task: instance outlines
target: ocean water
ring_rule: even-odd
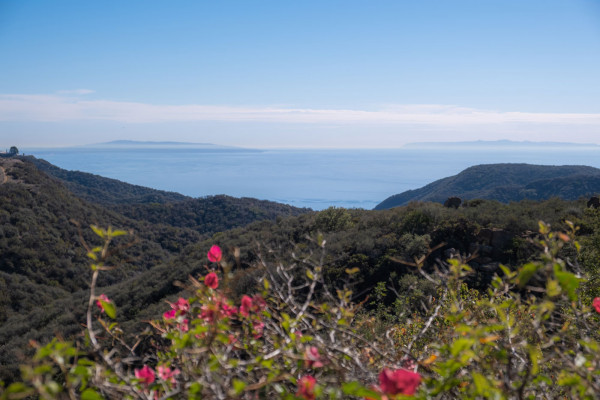
[[[524,163],[550,165],[587,165],[600,168],[600,147],[570,147],[550,146],[541,148],[525,147],[442,147],[431,148],[411,148],[371,150],[267,150],[261,151],[215,150],[192,148],[120,148],[116,149],[96,148],[28,149],[21,150],[65,169],[88,172],[138,185],[175,192],[194,197],[222,194],[238,197],[252,197],[320,210],[331,206],[370,209],[391,195],[418,188],[438,179],[457,174],[469,166],[492,163]]]

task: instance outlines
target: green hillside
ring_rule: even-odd
[[[122,251],[115,261],[124,265],[120,272],[106,276],[104,284],[112,283],[134,275],[168,259],[188,244],[198,241],[201,236],[193,230],[134,220],[116,212],[78,198],[57,181],[50,178],[28,161],[14,159],[10,161],[2,161],[1,165],[8,179],[0,187],[0,273],[3,277],[0,281],[3,297],[0,301],[0,322],[12,313],[36,306],[36,298],[30,298],[25,301],[12,298],[19,295],[20,287],[40,285],[50,289],[54,296],[79,290],[86,287],[90,275],[82,265],[86,263],[85,251],[80,244],[81,240],[89,241],[94,238],[89,225],[121,227],[131,231],[136,241]],[[20,282],[21,286],[13,284],[8,286],[7,282]]]
[[[115,205],[157,203],[161,204],[169,202],[183,201],[191,198],[177,193],[163,191],[126,183],[121,181],[79,171],[71,171],[60,168],[42,159],[39,159],[32,156],[21,157],[32,163],[41,171],[60,180],[73,194],[85,200],[101,204],[106,206]]]
[[[440,261],[458,255],[468,257],[473,272],[466,281],[471,289],[486,290],[494,274],[499,273],[499,263],[514,266],[529,260],[534,254],[530,240],[542,219],[560,231],[568,219],[580,226],[580,240],[585,247],[580,259],[582,268],[593,270],[600,262],[600,210],[588,209],[582,200],[567,201],[556,198],[544,201],[528,200],[506,204],[491,200],[472,201],[457,209],[447,208],[438,203],[424,202],[382,211],[350,210],[333,207],[323,211],[289,215],[299,210],[268,202],[217,196],[202,204],[202,199],[121,207],[128,216],[76,197],[61,182],[48,176],[26,160],[12,160],[3,166],[7,178],[0,188],[0,379],[10,382],[18,378],[18,365],[33,353],[28,341],[46,342],[56,335],[71,338],[80,335],[90,274],[89,264],[79,239],[79,230],[70,220],[79,221],[83,238],[93,246],[101,244],[87,226],[94,224],[132,230],[132,234],[118,239],[113,248],[123,248],[110,259],[116,270],[104,272],[97,291],[107,294],[118,306],[117,318],[126,334],[148,328],[147,321],[162,315],[167,301],[173,301],[181,294],[188,279],[206,274],[206,251],[215,243],[223,249],[226,263],[233,268],[222,288],[234,299],[252,292],[263,265],[302,265],[304,259],[321,257],[325,280],[335,287],[344,283],[347,269],[356,269],[353,301],[363,301],[364,314],[376,316],[378,324],[399,323],[408,310],[417,317],[421,311],[418,305],[437,295],[431,283],[422,277],[410,264],[434,250],[422,265],[425,271],[435,271]],[[139,350],[152,346],[153,336],[143,336]],[[327,241],[324,250],[318,245],[320,234]],[[206,224],[214,230],[199,234]],[[203,220],[202,213],[210,216],[211,220]],[[125,246],[134,238],[133,246]]]
[[[214,233],[245,225],[258,220],[274,220],[279,217],[296,216],[312,211],[306,208],[299,208],[284,204],[251,198],[238,198],[222,195],[217,195],[171,203],[161,204],[154,203],[144,204],[137,204],[120,206],[118,210],[124,215],[137,220],[143,220],[152,223],[166,223],[172,226],[190,228],[200,233]]]
[[[526,199],[541,200],[557,197],[568,200],[573,200],[600,192],[600,169],[586,166],[551,166],[520,164],[490,164],[475,166],[468,168],[456,175],[438,180],[421,188],[407,191],[388,197],[374,208],[380,210],[405,205],[413,201],[424,201],[443,202],[448,198],[454,196],[459,197],[464,200],[477,199],[484,199],[495,200],[505,203]]]
[[[71,313],[78,309],[89,283],[88,261],[82,240],[96,246],[90,225],[119,227],[131,233],[114,244],[116,252],[111,261],[120,268],[108,274],[102,274],[100,285],[107,286],[126,281],[168,261],[189,245],[223,230],[246,225],[254,221],[301,213],[308,210],[251,199],[236,199],[224,196],[193,200],[180,195],[157,191],[85,173],[65,171],[41,160],[25,157],[0,160],[0,331],[0,364],[7,365],[6,357],[14,361],[15,352],[27,346],[27,338],[43,339],[56,332],[73,333],[79,329],[79,322]],[[139,210],[130,204],[125,215],[117,211],[127,201],[138,202]],[[45,170],[54,172],[59,178],[51,177],[35,166],[43,164]],[[18,340],[21,346],[7,345],[7,340]],[[170,202],[182,198],[190,200]],[[166,202],[159,205],[156,200]]]
[[[195,199],[178,193],[162,191],[131,184],[85,172],[64,170],[51,164],[44,160],[30,156],[23,158],[32,163],[41,171],[59,180],[72,194],[89,202],[100,204],[123,215],[136,220],[149,222],[153,224],[165,224],[177,227],[190,228],[202,234],[210,234],[245,225],[257,220],[269,219],[274,221],[277,217],[299,215],[311,211],[310,209],[295,207],[275,202],[250,198],[238,198],[222,195],[204,197]]]

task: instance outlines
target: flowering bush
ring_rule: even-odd
[[[436,285],[438,296],[428,298],[426,316],[387,326],[384,335],[376,335],[369,314],[360,311],[347,284],[333,290],[323,281],[324,240],[316,241],[319,253],[293,258],[290,264],[263,265],[264,273],[255,292],[234,300],[226,289],[230,269],[218,245],[208,250],[208,274],[190,281],[191,296],[170,303],[160,319],[151,323],[156,333],[155,348],[142,354],[124,341],[117,324],[102,320],[104,315],[114,319],[117,308],[105,295],[95,296],[97,274],[108,268],[103,264],[107,246],[122,231],[98,230],[105,246],[89,249],[92,271],[90,296],[87,313],[86,342],[77,345],[56,340],[40,348],[30,364],[23,366],[23,382],[11,385],[1,393],[4,400],[35,395],[45,398],[124,398],[157,399],[178,398],[241,399],[274,398],[311,400],[353,398],[377,399],[426,398],[595,398],[600,391],[600,299],[584,299],[580,294],[585,279],[574,260],[560,258],[567,248],[579,250],[574,227],[568,232],[555,233],[540,223],[539,258],[516,269],[502,267],[502,276],[496,275],[485,294],[469,289],[464,282],[473,271],[467,263],[454,259],[426,271],[421,261],[414,269]],[[358,271],[347,269],[348,283]],[[100,327],[106,333],[99,338]]]
[[[379,377],[380,390],[385,394],[391,396],[400,394],[407,395],[414,395],[421,381],[420,375],[414,372],[406,370],[407,369],[392,370],[384,368]]]

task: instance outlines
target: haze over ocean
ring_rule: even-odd
[[[456,174],[471,165],[497,163],[524,163],[548,165],[586,165],[600,168],[600,146],[492,147],[441,146],[437,147],[408,147],[399,149],[341,150],[266,150],[260,151],[191,149],[154,149],[142,148],[122,149],[78,148],[46,149],[19,149],[24,152],[46,160],[64,169],[88,172],[134,184],[158,189],[178,192],[193,197],[222,194],[238,197],[252,197],[320,210],[331,206],[371,209],[390,195],[421,187],[435,180]]]

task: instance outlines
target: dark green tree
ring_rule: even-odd
[[[19,152],[17,147],[16,146],[12,146],[9,151],[9,154],[13,155],[17,155]]]

